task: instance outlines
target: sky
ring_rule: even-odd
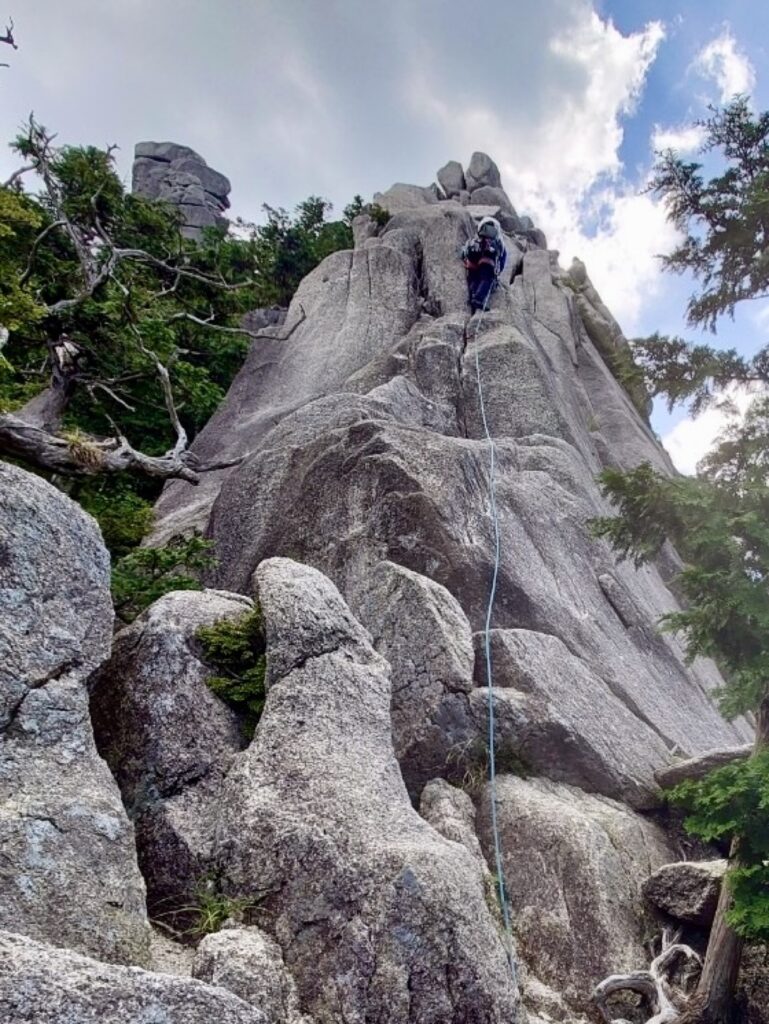
[[[769,4],[756,0],[537,0],[487,0],[481,5],[448,0],[30,0],[9,0],[19,51],[0,54],[11,66],[0,70],[0,138],[10,141],[31,110],[65,144],[117,145],[118,170],[129,182],[133,147],[140,140],[169,140],[189,145],[232,180],[233,214],[259,220],[262,203],[291,209],[309,194],[321,194],[339,210],[358,192],[367,198],[397,181],[427,184],[449,158],[467,163],[473,150],[486,151],[498,162],[505,186],[519,213],[527,213],[543,228],[565,267],[577,255],[629,338],[658,330],[750,353],[769,341],[769,303],[755,303],[720,324],[716,340],[685,327],[684,310],[693,282],[662,273],[658,257],[676,243],[662,206],[643,190],[656,150],[668,146],[693,155],[700,140],[691,123],[738,91],[750,94],[755,109],[769,108],[769,76],[763,74],[769,46]],[[671,413],[658,404],[652,420],[680,469],[691,472],[723,421],[718,411],[692,422],[682,408]],[[10,151],[0,147],[0,180],[19,164]]]

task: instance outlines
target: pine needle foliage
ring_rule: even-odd
[[[162,547],[138,547],[122,557],[112,567],[112,595],[116,614],[123,623],[131,622],[152,603],[167,593],[180,590],[201,590],[200,576],[202,572],[216,564],[211,554],[212,543],[197,536],[177,539]]]
[[[264,625],[260,607],[256,607],[236,620],[223,620],[212,626],[200,628],[195,636],[202,646],[204,660],[216,673],[207,680],[207,684],[212,691],[242,716],[244,734],[250,739],[253,735],[264,706],[265,698],[265,677],[266,665]]]

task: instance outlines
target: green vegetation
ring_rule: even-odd
[[[157,925],[167,930],[178,939],[197,942],[206,935],[219,931],[228,919],[241,920],[243,915],[257,908],[257,901],[244,897],[228,897],[219,891],[216,878],[206,874],[196,885],[190,901],[161,912],[156,910],[151,919]]]
[[[346,206],[343,211],[345,221],[351,225],[354,218],[361,214],[366,214],[372,218],[378,228],[382,228],[387,224],[391,217],[390,213],[380,205],[375,203],[365,203],[360,195],[356,195],[351,203]]]
[[[276,304],[286,306],[303,278],[324,258],[337,250],[352,248],[353,240],[350,224],[346,221],[328,222],[325,217],[332,209],[331,204],[317,196],[311,196],[297,206],[292,220],[285,209],[275,209],[265,204],[263,208],[267,218],[266,225],[253,229],[254,256],[260,271],[264,305]]]
[[[56,482],[98,519],[115,564],[114,589],[122,618],[128,619],[171,587],[193,586],[203,553],[200,541],[180,542],[166,552],[133,551],[151,527],[151,508],[165,479],[179,477],[194,483],[206,469],[189,456],[188,445],[217,407],[241,365],[252,337],[239,326],[246,311],[275,303],[287,306],[301,278],[330,253],[353,244],[349,220],[329,221],[330,203],[312,196],[298,206],[294,216],[266,207],[267,222],[235,237],[211,228],[199,244],[182,238],[178,210],[126,192],[114,166],[112,150],[54,145],[54,137],[32,118],[13,146],[27,171],[0,188],[0,457],[10,458]],[[24,408],[26,425],[15,415]]]
[[[193,915],[193,921],[185,932],[192,937],[197,938],[219,931],[227,920],[231,918],[238,920],[247,911],[254,908],[255,904],[247,898],[234,898],[223,895],[205,882],[197,888],[195,895],[195,902],[188,908],[182,908],[182,911],[189,910]]]
[[[212,544],[197,536],[187,539],[177,539],[162,547],[135,548],[114,563],[112,573],[112,594],[117,618],[125,623],[131,622],[146,608],[163,595],[172,591],[201,589],[199,574],[214,565],[214,560],[210,553]]]
[[[751,759],[719,770],[700,782],[683,784],[671,796],[689,810],[688,828],[705,839],[731,841],[727,897],[720,901],[695,999],[701,1022],[725,1024],[729,1021],[743,938],[766,939],[769,933],[769,639],[769,400],[759,393],[743,422],[733,422],[701,464],[697,478],[668,479],[645,464],[626,474],[610,469],[602,475],[603,492],[616,504],[618,516],[595,521],[593,530],[612,544],[621,557],[632,557],[637,565],[655,557],[668,539],[675,545],[685,564],[676,581],[685,599],[684,610],[663,617],[662,628],[683,634],[690,659],[703,654],[716,659],[727,681],[719,700],[727,716],[753,711],[756,718],[756,745]],[[672,151],[660,155],[650,188],[667,203],[669,217],[686,237],[663,262],[672,272],[691,272],[700,287],[687,304],[688,323],[714,330],[720,316],[733,313],[739,301],[769,296],[769,113],[754,115],[741,97],[703,123],[705,151],[721,153],[724,172],[706,182],[699,163],[685,163]],[[633,345],[650,394],[665,398],[670,406],[687,401],[695,415],[733,386],[760,385],[763,393],[769,380],[769,345],[750,358],[673,338],[654,335]]]
[[[686,309],[691,325],[705,325],[714,330],[719,316],[732,313],[739,302],[769,295],[769,255],[767,233],[769,226],[769,112],[753,115],[746,97],[739,97],[721,111],[711,107],[711,117],[697,124],[704,130],[703,152],[720,154],[724,163],[723,173],[707,180],[702,175],[702,163],[684,161],[670,150],[660,155],[649,190],[665,199],[670,220],[684,233],[684,241],[663,259],[663,266],[676,273],[692,272],[701,285],[700,293],[692,296]]]
[[[489,778],[489,752],[485,740],[473,739],[452,748],[447,757],[447,766],[452,766],[451,775],[458,785],[473,797],[479,795]],[[531,767],[520,754],[514,751],[510,745],[505,743],[496,745],[495,752],[495,768],[498,775],[515,775],[521,778],[529,778],[532,773]]]
[[[690,831],[708,841],[727,840],[739,835],[739,863],[730,870],[727,877],[733,896],[733,904],[727,915],[728,922],[742,937],[763,941],[769,940],[769,751],[765,751],[756,757],[718,769],[702,781],[681,783],[669,793],[670,800],[690,811],[684,823]]]
[[[261,610],[257,607],[235,620],[223,620],[213,626],[200,628],[196,636],[202,647],[204,661],[218,673],[207,680],[208,687],[242,716],[244,733],[250,740],[263,709],[265,698],[265,675],[266,665],[264,628]]]

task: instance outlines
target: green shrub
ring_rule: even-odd
[[[264,630],[261,611],[258,606],[236,620],[224,620],[209,627],[201,627],[195,634],[203,649],[203,660],[217,673],[206,680],[210,689],[242,716],[244,733],[250,740],[263,709],[265,698],[265,674],[266,666]]]
[[[345,207],[343,211],[344,219],[347,224],[351,226],[355,217],[361,214],[367,214],[373,219],[379,228],[385,226],[391,218],[389,211],[376,203],[365,203],[360,195],[355,195],[352,202]]]
[[[727,840],[739,835],[737,854],[740,862],[728,871],[727,880],[733,893],[734,903],[727,916],[730,925],[743,937],[763,941],[769,940],[769,750],[749,759],[725,766],[712,772],[702,780],[683,782],[669,792],[670,800],[690,811],[685,823],[686,828],[706,841]]]
[[[108,476],[91,479],[76,484],[71,495],[88,512],[96,519],[101,529],[105,544],[114,559],[121,559],[140,544],[151,528],[153,521],[153,503],[142,496],[135,490],[134,482],[122,476]]]
[[[199,573],[215,564],[215,560],[210,554],[212,543],[195,536],[187,539],[176,539],[162,547],[136,548],[114,563],[112,573],[112,595],[117,617],[124,623],[131,622],[145,609],[164,594],[178,590],[200,590]]]

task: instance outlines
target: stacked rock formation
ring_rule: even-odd
[[[665,584],[674,562],[636,571],[590,535],[589,519],[608,512],[595,480],[603,466],[632,467],[645,460],[664,473],[673,468],[647,423],[648,396],[626,391],[619,378],[629,345],[579,262],[564,270],[533,222],[515,213],[493,160],[475,153],[466,171],[455,161],[441,169],[436,186],[396,185],[373,198],[392,215],[381,229],[364,214],[355,223],[356,250],[333,254],[302,282],[286,318],[283,338],[257,338],[227,400],[195,443],[202,458],[244,459],[236,469],[208,476],[198,488],[171,482],[158,505],[157,539],[199,527],[214,541],[218,564],[212,583],[248,593],[253,572],[265,557],[288,554],[331,577],[392,668],[392,735],[402,773],[415,802],[430,779],[482,783],[488,697],[480,636],[494,554],[489,507],[489,453],[480,418],[476,358],[497,453],[497,502],[501,516],[502,558],[492,640],[500,763],[511,774],[500,787],[500,820],[506,845],[504,863],[518,939],[541,1013],[565,1001],[571,1012],[583,1011],[600,974],[644,965],[642,881],[677,855],[659,828],[641,815],[662,802],[656,776],[674,757],[739,746],[751,737],[746,723],[725,723],[710,694],[721,678],[706,660],[689,667],[677,639],[659,634],[656,622],[677,603]],[[500,219],[510,255],[508,269],[485,317],[468,320],[460,247],[485,214]],[[489,855],[488,795],[480,793],[479,837]],[[543,885],[541,845],[559,851]]]
[[[141,142],[136,145],[133,167],[132,186],[134,193],[169,203],[178,209],[182,219],[182,235],[193,240],[200,240],[205,228],[215,227],[225,230],[228,222],[223,214],[229,207],[230,182],[225,176],[209,167],[201,156],[188,147],[168,142]]]
[[[198,527],[213,541],[218,562],[203,592],[167,594],[112,640],[106,555],[94,523],[48,483],[0,463],[0,842],[0,1020],[54,1024],[104,1022],[354,1024],[587,1024],[592,989],[605,975],[646,966],[645,939],[656,922],[674,920],[704,935],[721,882],[722,863],[681,864],[675,836],[662,826],[660,779],[687,777],[745,752],[749,725],[724,722],[711,696],[721,677],[706,660],[687,667],[680,644],[657,631],[659,616],[678,607],[666,584],[676,557],[635,572],[590,535],[589,519],[608,511],[595,481],[600,468],[650,462],[664,473],[672,467],[646,422],[646,395],[627,393],[620,379],[628,343],[579,262],[564,270],[532,221],[515,213],[491,158],[475,153],[466,170],[454,161],[440,170],[435,187],[396,185],[374,198],[391,216],[383,227],[364,214],[354,223],[355,249],[330,256],[303,281],[288,312],[260,311],[250,322],[257,335],[227,398],[194,444],[200,457],[238,465],[205,476],[199,487],[170,483],[158,504],[156,542]],[[252,740],[244,738],[237,715],[206,686],[209,672],[196,636],[199,626],[242,617],[256,602],[262,611],[267,646],[266,705]],[[494,552],[488,445],[481,424],[478,368],[496,451],[502,558],[490,640],[497,721],[498,821],[519,973],[510,974],[495,893],[486,742],[488,703],[483,625]],[[460,247],[489,212],[502,222],[511,260],[486,316],[468,318]],[[147,917],[167,922],[199,900],[202,883],[232,915],[223,929],[190,946],[160,939]],[[759,1024],[765,989],[756,981],[747,997]],[[751,978],[760,975],[760,951],[750,951]]]

